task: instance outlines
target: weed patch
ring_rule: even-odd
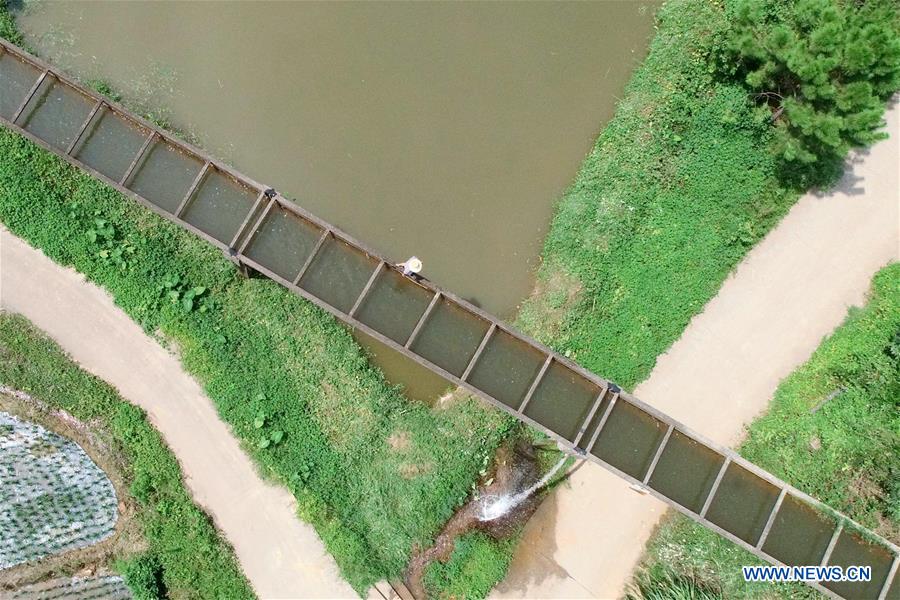
[[[718,35],[729,27],[729,16],[720,4],[693,0],[670,0],[658,13],[658,31],[645,62],[636,72],[613,119],[604,129],[576,178],[559,203],[545,246],[537,286],[549,290],[526,301],[519,323],[588,368],[631,388],[648,375],[659,355],[678,338],[689,321],[718,290],[726,276],[750,248],[781,218],[799,195],[778,183],[776,159],[768,149],[773,138],[768,123],[756,114],[743,86],[717,80],[713,62]],[[558,287],[561,279],[568,290],[579,290],[574,298]]]

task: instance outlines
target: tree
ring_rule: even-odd
[[[867,145],[886,136],[881,131],[885,101],[900,88],[900,6],[896,0],[851,1],[847,0],[740,0],[734,9],[731,29],[725,35],[724,67],[738,77],[751,89],[757,102],[771,113],[770,119],[776,130],[775,148],[787,168],[797,174],[805,184],[822,184],[839,172],[841,162],[851,147]]]

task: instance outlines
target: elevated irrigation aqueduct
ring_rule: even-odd
[[[136,201],[220,248],[241,268],[255,270],[450,381],[543,432],[569,450],[599,464],[761,558],[778,565],[871,566],[870,582],[828,582],[812,586],[831,597],[900,598],[900,549],[727,449],[716,445],[666,415],[462,299],[428,281],[410,279],[372,249],[301,208],[267,186],[253,180],[88,89],[10,43],[0,39],[0,123],[77,166]]]

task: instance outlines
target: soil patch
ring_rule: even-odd
[[[47,600],[51,598],[65,598],[65,600],[95,600],[99,598],[106,600],[130,600],[133,596],[121,576],[110,572],[102,572],[95,575],[91,574],[77,574],[73,577],[65,577],[44,581],[39,584],[26,586],[11,595],[9,600]]]
[[[405,450],[410,447],[410,437],[408,432],[404,431],[396,431],[387,438],[387,442],[392,449],[398,451]]]

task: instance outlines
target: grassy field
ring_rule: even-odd
[[[691,317],[702,309],[743,255],[782,217],[799,195],[779,182],[775,156],[769,151],[771,129],[757,114],[744,86],[718,78],[714,65],[720,33],[730,25],[725,3],[702,0],[670,0],[658,12],[658,28],[647,58],[634,75],[612,121],[604,129],[568,191],[559,202],[544,249],[536,293],[524,307],[520,321],[525,328],[590,369],[630,389],[648,375],[658,355],[678,339]]]
[[[162,588],[173,598],[254,598],[253,593],[236,562],[230,547],[221,539],[207,515],[194,505],[183,484],[181,471],[176,460],[141,410],[121,399],[110,386],[83,371],[66,357],[61,349],[20,316],[0,312],[0,384],[25,392],[53,409],[63,410],[100,432],[107,434],[127,466],[126,483],[139,508],[137,513],[146,547],[143,552],[116,556],[116,568],[123,573],[137,599],[157,599]]]
[[[781,383],[766,415],[756,420],[749,428],[747,439],[740,448],[740,454],[896,543],[900,541],[900,417],[900,277],[900,263],[884,268],[875,278],[868,303],[864,308],[851,310],[844,324],[825,340],[810,360]],[[680,516],[667,520],[651,544],[644,565],[643,588],[673,591],[666,597],[696,597],[674,594],[674,582],[683,589],[717,598],[794,598],[819,597],[813,590],[798,586],[745,583],[740,575],[740,565],[759,563],[754,557],[712,533]]]

